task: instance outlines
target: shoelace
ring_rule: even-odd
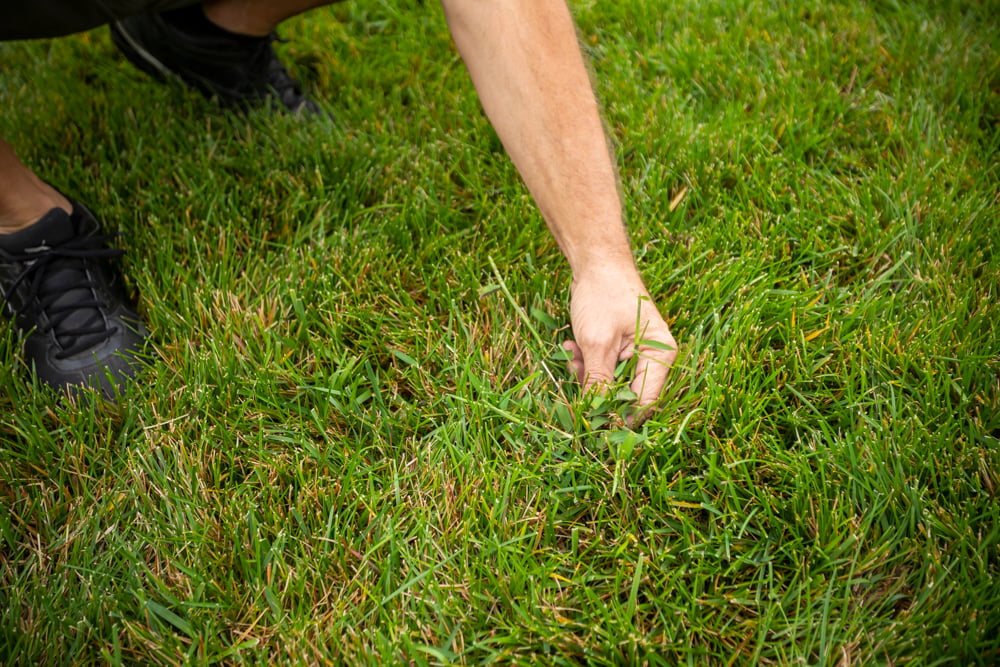
[[[18,253],[0,252],[5,260],[26,263],[26,268],[3,294],[9,304],[15,290],[24,283],[28,284],[28,298],[23,308],[30,308],[37,297],[39,308],[46,313],[48,322],[38,328],[39,333],[45,334],[54,330],[62,350],[55,357],[62,359],[83,351],[109,338],[116,331],[113,327],[109,329],[99,309],[101,305],[94,297],[94,283],[89,280],[83,261],[88,258],[117,258],[124,255],[124,250],[104,247],[104,243],[122,234],[116,233],[107,235],[78,236],[61,243]],[[75,326],[70,326],[67,321],[71,314],[88,308],[94,311],[85,321]],[[86,291],[86,298],[70,299],[70,303],[55,304],[62,297],[81,290]],[[51,279],[58,271],[63,273],[58,280]]]

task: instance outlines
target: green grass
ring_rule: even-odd
[[[290,22],[282,54],[337,121],[305,123],[264,113],[230,116],[197,97],[149,81],[118,58],[104,29],[62,40],[0,45],[0,131],[28,163],[127,233],[125,266],[162,358],[120,407],[60,403],[24,379],[14,330],[0,330],[0,662],[8,664],[671,664],[990,665],[1000,661],[1000,262],[996,254],[1000,211],[1000,13],[995,2],[763,2],[750,0],[589,2],[574,5],[619,157],[623,192],[640,268],[682,346],[661,413],[634,433],[613,428],[615,403],[587,403],[559,361],[558,342],[566,336],[569,271],[480,110],[436,4],[358,0]]]

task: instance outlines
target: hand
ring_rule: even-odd
[[[660,397],[669,369],[676,357],[676,342],[667,325],[657,310],[638,274],[633,270],[606,272],[574,280],[571,287],[570,316],[575,340],[568,340],[562,346],[573,354],[569,364],[585,391],[607,385],[614,381],[614,371],[618,362],[638,354],[635,375],[630,385],[631,390],[637,395],[638,413],[628,420],[630,425],[641,423],[653,412],[652,404]]]

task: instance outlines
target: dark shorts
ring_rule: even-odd
[[[131,15],[159,11],[194,4],[198,0],[0,0],[0,41],[54,37],[87,30]]]

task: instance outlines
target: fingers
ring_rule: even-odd
[[[628,417],[626,421],[630,427],[636,427],[640,425],[654,413],[656,402],[659,398],[666,383],[669,370],[676,357],[676,346],[671,338],[670,346],[675,350],[664,350],[648,348],[640,348],[635,376],[630,388],[637,397],[637,411]]]
[[[638,396],[637,402],[639,406],[644,406],[654,402],[658,399],[666,383],[669,370],[676,356],[676,349],[664,350],[645,347],[640,346],[635,376],[629,388]],[[670,347],[677,348],[671,338]]]
[[[619,357],[613,349],[591,351],[589,356],[584,357],[583,387],[585,392],[595,390],[602,391],[613,382],[615,366]]]
[[[578,382],[582,385],[584,377],[584,372],[583,353],[579,346],[572,340],[563,341],[562,347],[571,353],[571,357],[567,362],[567,366],[570,373],[576,377]]]
[[[563,343],[563,348],[572,352],[572,357],[568,363],[569,371],[575,375],[585,392],[608,385],[613,381],[615,367],[619,359],[625,356],[620,356],[614,348],[605,346],[592,346],[586,351],[576,341],[568,340]]]
[[[654,413],[656,402],[660,397],[677,354],[675,341],[668,331],[662,332],[654,344],[639,344],[635,374],[629,388],[636,396],[637,410],[625,419],[630,427],[637,427]],[[595,347],[589,356],[576,341],[568,340],[561,345],[572,354],[567,363],[569,371],[576,377],[586,392],[596,389],[600,391],[613,382],[615,367],[618,361],[632,356],[634,348],[629,347],[619,352],[612,348]]]
[[[575,276],[571,287],[570,316],[574,339],[564,343],[563,347],[571,353],[568,365],[585,392],[613,386],[617,362],[636,356],[635,373],[629,385],[640,411],[648,414],[657,402],[666,383],[669,369],[676,357],[675,342],[667,323],[661,316],[637,274],[632,271],[591,272],[579,277]]]

